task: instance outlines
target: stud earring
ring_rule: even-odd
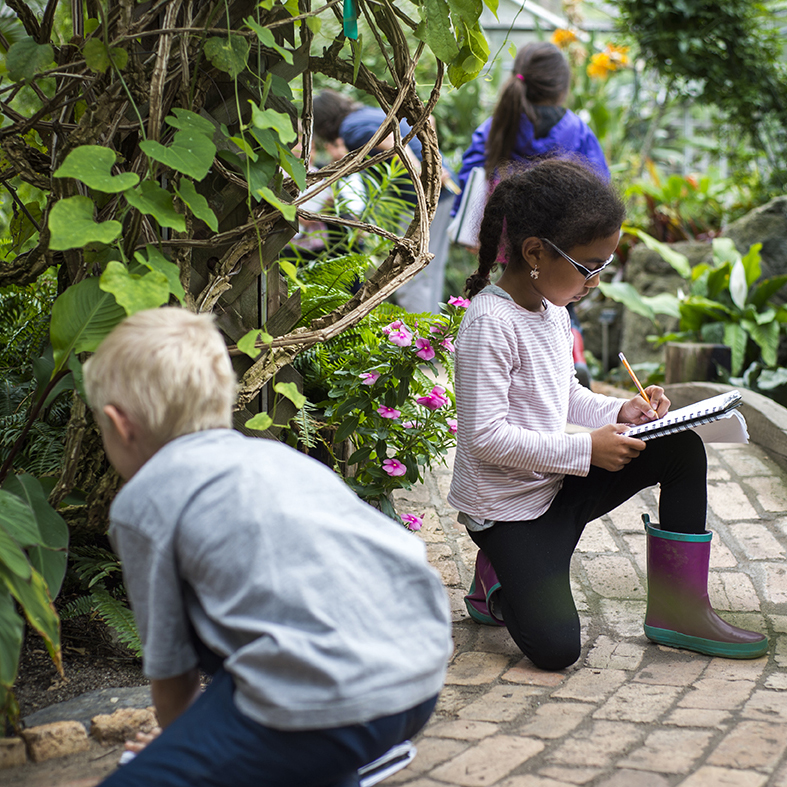
[[[535,267],[530,270],[530,275],[533,280],[538,279],[540,273],[538,269],[538,268],[537,264]]]

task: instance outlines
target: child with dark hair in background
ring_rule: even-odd
[[[769,644],[763,635],[731,626],[717,616],[708,602],[707,585],[710,533],[706,531],[706,455],[700,436],[690,430],[646,442],[625,435],[628,426],[665,416],[670,404],[661,386],[647,387],[648,403],[639,395],[627,401],[594,393],[578,384],[571,361],[571,336],[567,306],[580,300],[599,284],[599,274],[613,261],[625,212],[620,198],[607,182],[578,162],[551,158],[501,181],[490,197],[480,227],[479,269],[466,281],[471,302],[456,341],[457,451],[449,499],[479,549],[473,584],[465,600],[469,614],[478,622],[506,626],[523,653],[542,669],[559,670],[575,662],[580,654],[580,625],[569,582],[570,558],[587,523],[614,509],[645,487],[660,484],[659,525],[648,525],[648,607],[644,630],[652,641],[714,655],[745,659],[763,655]],[[507,263],[496,285],[489,282],[503,247]],[[568,422],[594,431],[569,434],[564,430]]]

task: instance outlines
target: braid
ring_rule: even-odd
[[[479,269],[466,281],[466,291],[471,298],[490,282],[490,274],[496,269],[501,242],[504,246],[507,265],[522,265],[520,250],[524,241],[531,237],[546,238],[562,249],[570,249],[610,235],[619,229],[625,217],[625,207],[617,191],[584,164],[571,159],[551,158],[501,180],[487,203],[479,232]]]

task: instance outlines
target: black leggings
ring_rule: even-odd
[[[614,473],[593,466],[586,477],[566,476],[562,487],[547,511],[536,519],[528,521],[500,521],[487,530],[470,533],[472,539],[490,560],[501,584],[499,600],[506,626],[517,645],[538,667],[547,670],[563,669],[576,661],[580,654],[580,625],[569,582],[570,559],[587,523],[614,509],[646,487],[660,483],[659,517],[661,529],[686,533],[702,533],[705,529],[707,499],[707,464],[703,442],[693,431],[684,432],[648,442],[646,449],[620,471]]]

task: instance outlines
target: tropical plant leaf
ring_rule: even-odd
[[[688,258],[667,244],[658,241],[647,233],[637,228],[630,225],[624,225],[622,232],[638,237],[646,247],[656,252],[678,272],[683,277],[687,279],[691,276],[691,267]]]
[[[235,78],[247,67],[250,46],[245,37],[237,35],[230,35],[226,37],[212,37],[206,40],[204,46],[205,55],[215,67]]]
[[[48,592],[45,580],[37,571],[33,569],[29,580],[23,580],[16,576],[0,563],[0,581],[11,593],[20,605],[29,623],[43,638],[49,653],[59,673],[63,675],[60,647],[59,620]]]
[[[261,431],[267,430],[273,424],[273,420],[267,413],[263,412],[255,415],[246,421],[244,425],[248,428]]]
[[[256,33],[259,40],[262,45],[274,50],[289,64],[293,65],[293,56],[290,51],[278,45],[270,29],[263,27],[250,17],[245,20],[246,25]]]
[[[131,273],[125,265],[116,261],[110,261],[100,279],[100,287],[103,291],[112,293],[117,301],[124,309],[128,316],[139,311],[157,308],[168,302],[170,293],[167,277],[162,273],[152,270],[143,275]]]
[[[0,488],[0,526],[22,547],[34,546],[42,543],[42,537],[33,511],[25,502],[9,491]]]
[[[261,329],[252,329],[243,336],[237,343],[237,348],[254,360],[260,355],[261,349],[255,345],[257,341],[268,343],[272,341],[273,337],[269,334]]]
[[[0,562],[4,565],[13,573],[21,579],[26,580],[30,578],[32,571],[29,559],[26,554],[0,523]]]
[[[122,71],[126,67],[128,60],[128,52],[120,47],[113,47],[109,48],[101,39],[94,38],[87,41],[83,48],[83,54],[87,65],[90,70],[104,74],[113,63],[117,69]]]
[[[12,595],[3,587],[0,591],[0,686],[10,689],[16,681],[19,659],[24,633],[24,621],[16,611]]]
[[[263,130],[270,129],[274,131],[278,136],[281,143],[288,144],[297,140],[297,135],[292,120],[289,115],[278,112],[272,109],[260,109],[255,102],[250,100],[249,102],[252,109],[252,123],[255,128]]]
[[[31,564],[41,573],[45,580],[51,597],[55,598],[58,594],[65,574],[69,534],[68,527],[65,521],[48,502],[46,495],[38,479],[28,474],[15,476],[11,475],[7,478],[3,488],[27,503],[34,515],[41,538],[41,545],[34,547],[29,550]]]
[[[655,322],[655,314],[651,306],[647,304],[643,298],[633,286],[624,282],[613,282],[611,283],[601,282],[598,287],[604,295],[622,304],[630,310]]]
[[[287,221],[294,221],[297,214],[297,209],[295,205],[283,202],[279,198],[270,188],[263,186],[258,189],[258,194],[267,202],[279,210]]]
[[[92,242],[111,244],[120,234],[123,228],[119,221],[110,220],[97,224],[93,219],[95,204],[87,197],[78,195],[60,200],[53,205],[48,218],[48,225],[50,232],[49,249],[54,250],[64,250],[83,247]]]
[[[71,353],[94,351],[111,330],[126,316],[125,310],[118,304],[113,295],[102,291],[98,278],[93,277],[84,280],[68,288],[58,297],[53,306],[50,330],[50,336],[55,362],[55,372],[64,367]]]
[[[207,175],[216,154],[216,147],[211,137],[190,125],[175,134],[171,145],[167,147],[154,140],[147,140],[140,143],[139,148],[154,160],[164,164],[200,182]]]
[[[163,188],[157,183],[150,181],[144,181],[137,188],[126,191],[124,195],[129,204],[143,213],[154,217],[161,227],[167,227],[179,232],[185,232],[186,226],[184,216],[176,211],[174,207],[172,194]]]
[[[54,177],[70,177],[78,180],[93,189],[106,193],[118,193],[134,187],[139,183],[140,177],[135,173],[128,172],[117,175],[112,175],[111,170],[116,162],[116,154],[110,149],[102,146],[90,145],[85,145],[76,148],[70,152],[63,163],[54,173]]]
[[[30,79],[40,72],[46,69],[49,65],[54,63],[54,50],[49,44],[39,44],[32,38],[28,37],[14,43],[9,47],[5,60],[5,65],[8,71],[8,75],[12,81],[19,81]]]
[[[418,27],[417,34],[432,50],[439,59],[447,63],[451,63],[460,51],[451,27],[448,3],[444,0],[424,0],[422,22]]]
[[[168,283],[169,291],[183,304],[185,296],[185,292],[180,279],[180,271],[177,265],[169,260],[154,245],[148,245],[146,249],[147,258],[139,251],[135,253],[135,257],[136,261],[154,271],[161,273],[166,277]]]
[[[295,383],[291,382],[279,382],[274,385],[274,391],[275,391],[288,399],[299,409],[303,407],[306,401],[306,397],[299,391]]]
[[[195,187],[192,181],[188,179],[181,179],[179,186],[176,190],[178,195],[196,217],[201,220],[214,232],[218,232],[218,220],[205,197],[197,192]]]

